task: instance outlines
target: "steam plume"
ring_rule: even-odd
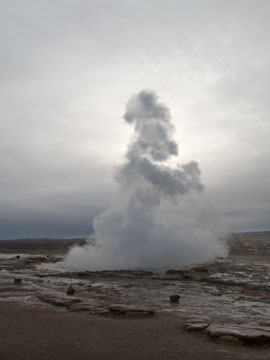
[[[204,190],[200,180],[200,171],[198,163],[194,161],[172,168],[165,164],[172,156],[178,156],[178,147],[172,137],[174,128],[171,122],[169,110],[164,104],[160,103],[156,93],[150,90],[143,90],[128,101],[124,119],[133,126],[135,134],[125,156],[125,161],[117,170],[115,178],[118,183],[118,193],[112,206],[94,219],[94,234],[88,238],[85,248],[74,247],[67,256],[66,261],[70,267],[86,269],[106,269],[145,267],[150,268],[162,268],[170,266],[179,266],[195,262],[209,260],[218,255],[225,255],[225,250],[217,240],[217,230],[209,207],[205,211],[205,204],[199,194]]]

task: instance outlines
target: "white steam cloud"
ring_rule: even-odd
[[[75,269],[90,269],[151,268],[164,268],[209,260],[217,256],[225,255],[226,251],[221,243],[217,239],[218,229],[215,217],[200,194],[204,190],[200,180],[200,170],[197,162],[193,161],[173,168],[165,164],[171,157],[178,155],[178,147],[172,137],[174,128],[170,120],[169,110],[164,104],[160,103],[157,94],[150,90],[144,90],[130,98],[128,103],[124,119],[134,127],[135,134],[126,154],[125,161],[117,170],[115,178],[118,183],[118,193],[112,206],[94,219],[94,233],[88,238],[85,247],[73,247],[65,259],[68,266]]]

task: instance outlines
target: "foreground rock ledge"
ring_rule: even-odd
[[[190,320],[186,323],[185,328],[188,331],[202,331],[206,329],[209,325],[209,323],[205,321],[190,321]]]
[[[206,332],[212,337],[231,336],[235,337],[239,339],[251,341],[270,341],[270,328],[255,326],[253,327],[244,325],[228,324],[218,325],[220,324],[214,324],[207,327]]]
[[[40,293],[36,294],[37,298],[44,302],[49,303],[53,305],[60,306],[70,306],[76,303],[80,303],[81,301],[80,299],[76,298],[61,294],[59,294],[55,292],[56,293]]]
[[[109,305],[109,309],[110,313],[126,315],[134,315],[153,316],[155,313],[155,311],[156,310],[143,307],[132,305],[115,304],[110,306]]]
[[[210,324],[204,320],[193,320],[191,319],[186,322],[185,327],[186,331],[205,331],[210,337],[223,338],[228,337],[241,340],[255,342],[259,341],[266,342],[270,342],[270,327],[253,325],[251,324],[240,324],[242,325],[228,323],[226,324]]]

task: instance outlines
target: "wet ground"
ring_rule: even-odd
[[[189,330],[206,330],[213,336],[223,336],[229,335],[237,338],[244,339],[270,341],[270,264],[268,258],[242,257],[232,257],[225,259],[219,259],[210,263],[178,270],[172,269],[163,273],[147,271],[104,271],[94,272],[86,271],[71,272],[61,268],[62,257],[50,255],[15,255],[2,254],[0,258],[0,301],[15,301],[25,306],[46,307],[55,307],[61,311],[84,311],[93,314],[107,315],[112,313],[134,315],[150,315],[154,313],[167,313],[178,315],[185,319]],[[180,302],[173,303],[169,301],[172,294],[180,294]],[[67,290],[70,286],[75,292],[67,296]]]

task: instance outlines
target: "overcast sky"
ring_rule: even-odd
[[[0,185],[0,238],[35,236],[69,236],[86,235],[91,232],[91,219],[110,204],[115,188],[113,169],[121,163],[133,130],[123,119],[126,104],[132,94],[144,89],[153,89],[170,109],[176,131],[174,137],[179,146],[179,163],[197,160],[200,165],[206,194],[217,208],[229,231],[269,230],[270,178],[269,152],[270,68],[270,0],[84,0],[0,0]]]

